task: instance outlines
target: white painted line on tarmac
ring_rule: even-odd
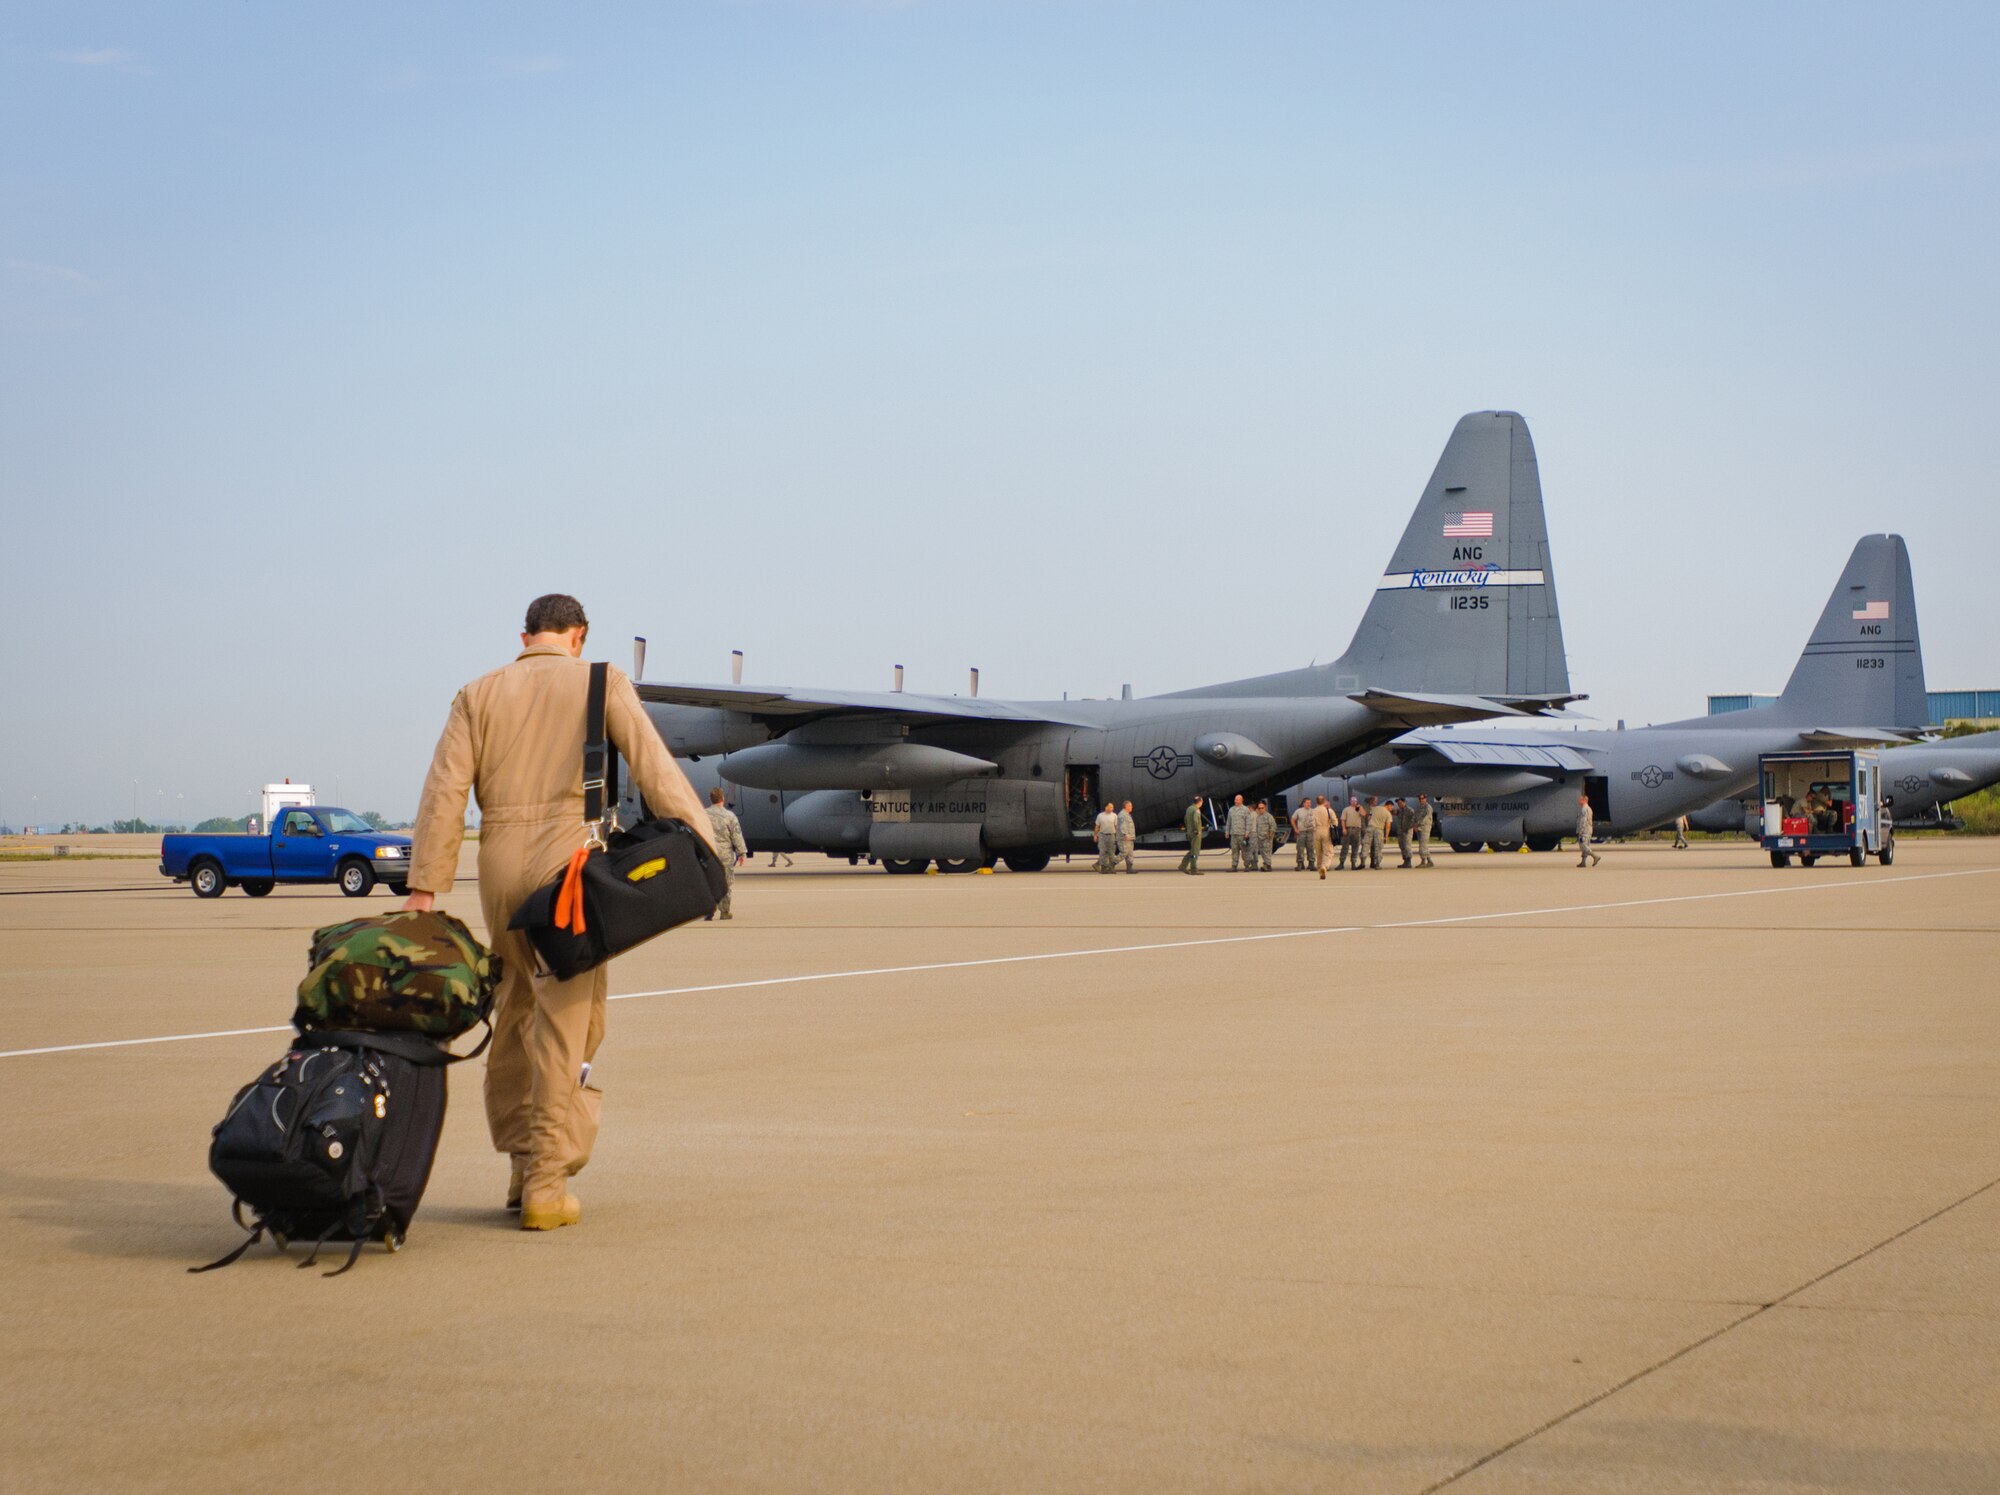
[[[610,995],[611,1001],[694,994],[867,977],[921,973],[1002,965],[1307,938],[1371,931],[1445,926],[1460,923],[1781,894],[1786,894],[2000,873],[2000,867],[1873,879],[1866,883],[1804,883],[1794,886],[1628,900],[1451,916],[1410,921],[1334,926],[1120,946],[993,957],[968,960],[813,973]]]
[[[2000,873],[2000,867],[1976,869],[1875,878],[1800,882],[1794,885],[1488,912],[1406,921],[1331,926],[1118,946],[1012,955],[965,960],[799,974],[609,995],[610,1002],[897,975],[1320,937],[1371,931],[1439,927],[1465,923],[1746,898],[1866,888]],[[111,1040],[0,1052],[0,1059],[225,1037],[291,1032],[289,1025]]]

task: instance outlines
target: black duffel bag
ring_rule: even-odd
[[[610,785],[610,804],[616,803],[616,757],[605,740],[604,713],[607,667],[600,663],[591,668],[584,753],[585,819],[591,839],[555,879],[522,902],[508,926],[525,934],[550,972],[566,981],[668,930],[713,913],[727,890],[727,872],[704,838],[685,822],[671,818],[648,818],[627,829],[604,836],[606,789]]]

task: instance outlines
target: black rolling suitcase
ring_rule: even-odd
[[[446,1111],[447,1053],[439,1043],[412,1033],[307,1032],[296,1039],[286,1055],[240,1092],[212,1133],[209,1168],[233,1195],[232,1213],[249,1238],[221,1260],[188,1270],[202,1272],[234,1262],[267,1233],[281,1249],[292,1241],[311,1241],[314,1250],[299,1266],[311,1266],[326,1241],[350,1243],[348,1261],[329,1276],[351,1269],[366,1241],[380,1240],[392,1251],[400,1248],[427,1186]]]

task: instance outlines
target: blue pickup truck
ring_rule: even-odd
[[[379,880],[400,896],[406,891],[412,842],[407,835],[379,832],[348,810],[322,806],[286,808],[278,813],[270,835],[181,833],[165,835],[161,845],[160,873],[190,884],[197,897],[216,898],[234,883],[252,898],[269,894],[277,883],[336,883],[347,897],[365,897]]]

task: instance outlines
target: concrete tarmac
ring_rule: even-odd
[[[613,965],[604,1131],[576,1230],[524,1235],[500,1209],[507,1168],[487,1147],[474,1063],[456,1072],[443,1150],[408,1245],[328,1282],[263,1246],[223,1272],[185,1275],[238,1239],[204,1148],[231,1094],[282,1050],[284,1024],[312,928],[392,904],[312,889],[202,902],[128,862],[0,863],[0,1490],[266,1490],[303,1481],[437,1490],[912,1491],[1966,1491],[2000,1490],[2000,841],[1906,839],[1894,867],[1773,870],[1748,843],[1614,846],[1587,872],[1569,854],[1440,856],[1434,872],[1228,874],[1223,854],[1198,881],[1152,853],[1137,876],[1098,877],[1083,858],[1041,874],[897,878],[812,858],[738,879],[735,922],[692,925]],[[469,884],[446,904],[479,927]]]

